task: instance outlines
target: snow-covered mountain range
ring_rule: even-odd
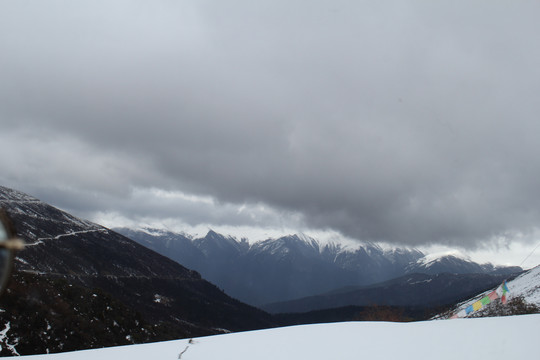
[[[408,274],[419,273],[434,275],[443,273],[462,274],[482,274],[501,275],[521,272],[521,267],[500,267],[489,264],[478,264],[466,258],[448,254],[439,256],[427,255],[416,249],[395,248],[391,249],[384,249],[373,243],[364,243],[352,248],[338,243],[323,243],[304,235],[293,235],[250,243],[244,239],[240,240],[211,231],[205,236],[196,238],[187,235],[154,229],[146,229],[134,230],[123,228],[114,230],[184,265],[201,273],[203,277],[222,288],[229,294],[245,302],[258,306],[274,302],[290,300],[319,294],[349,286],[363,286],[382,282]]]

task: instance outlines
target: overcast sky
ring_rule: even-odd
[[[0,183],[21,190],[76,214],[112,225],[151,222],[189,228],[263,229],[269,233],[308,230],[337,234],[353,239],[411,246],[445,246],[477,251],[518,246],[531,250],[537,244],[540,225],[540,21],[539,1],[298,1],[194,1],[47,1],[1,0],[0,9],[0,139],[5,156],[0,157]]]

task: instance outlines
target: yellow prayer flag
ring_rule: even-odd
[[[479,310],[482,306],[482,305],[481,301],[476,301],[478,302],[473,303],[473,310],[475,311]]]

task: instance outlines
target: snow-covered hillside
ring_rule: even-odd
[[[271,360],[304,359],[317,360],[338,359],[342,360],[363,358],[372,359],[432,359],[445,360],[485,358],[494,359],[513,359],[530,360],[538,358],[537,338],[540,331],[540,315],[530,315],[495,318],[465,319],[411,323],[355,322],[309,325],[230,334],[141,345],[136,345],[49,355],[28,356],[23,358],[29,360],[117,360],[121,359],[140,360],[160,359],[203,360],[217,359],[252,360]]]
[[[540,306],[540,265],[539,265],[514,279],[508,283],[508,287],[510,292],[510,296],[523,296],[526,302],[534,304]]]
[[[506,283],[509,292],[507,297],[510,298],[520,296],[528,303],[540,306],[540,264]],[[451,313],[441,314],[442,319],[453,314],[457,314],[461,317],[463,313],[463,310],[469,307],[483,298],[484,298],[494,291],[496,289],[490,289],[472,298],[458,304]],[[485,311],[489,305],[488,303],[486,306],[478,310],[479,313]],[[470,315],[477,315],[473,311]]]

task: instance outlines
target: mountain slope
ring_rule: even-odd
[[[350,306],[369,306],[373,305],[384,306],[401,306],[434,307],[448,305],[498,284],[505,279],[505,275],[471,274],[454,274],[444,273],[435,275],[423,274],[411,274],[379,284],[361,287],[351,287],[338,290],[329,293],[283,302],[264,305],[262,309],[274,313],[297,313]]]
[[[199,274],[117,233],[87,221],[79,219],[25,194],[0,186],[0,206],[6,209],[12,218],[19,234],[28,244],[27,248],[18,254],[16,261],[16,273],[10,289],[0,303],[5,311],[0,314],[0,320],[7,324],[12,320],[20,323],[24,317],[16,308],[11,309],[8,305],[17,306],[17,302],[10,302],[10,297],[16,296],[27,299],[30,304],[35,303],[36,311],[41,311],[40,316],[51,317],[50,323],[54,323],[54,315],[43,306],[50,291],[45,289],[45,285],[57,281],[67,282],[64,293],[71,287],[79,288],[83,297],[93,295],[88,290],[97,289],[130,312],[141,314],[141,318],[149,324],[160,325],[170,330],[166,338],[201,335],[221,332],[225,329],[233,331],[267,327],[273,324],[271,317],[263,312],[231,298],[209,282],[203,280]],[[33,283],[32,292],[17,292],[20,280]],[[60,339],[56,345],[50,339],[48,345],[51,351],[62,349]],[[79,304],[65,303],[68,307],[79,308],[87,299],[82,299]],[[147,340],[164,340],[163,333],[158,336]],[[88,347],[94,345],[84,343],[77,346]],[[129,328],[124,336],[130,337]],[[43,325],[45,333],[49,325]]]

